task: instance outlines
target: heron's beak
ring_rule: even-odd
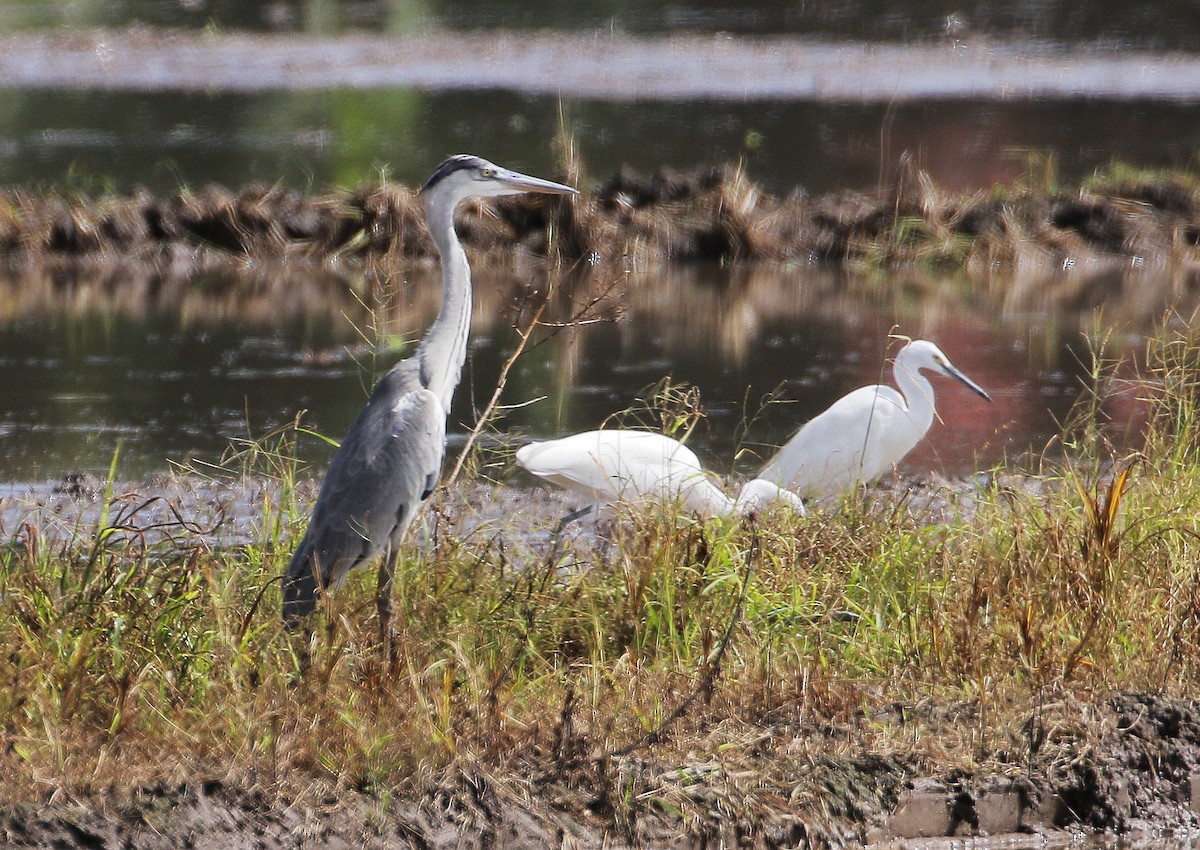
[[[522,174],[518,172],[500,169],[495,176],[496,180],[516,192],[526,192],[563,195],[578,195],[578,190],[563,184]]]
[[[955,378],[960,381],[973,391],[988,401],[992,402],[991,396],[983,389],[963,373],[948,363],[944,363],[943,367],[947,375]]]

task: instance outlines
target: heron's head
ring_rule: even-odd
[[[903,364],[913,373],[925,369],[951,377],[961,382],[973,391],[990,402],[990,395],[954,366],[938,346],[928,340],[914,340],[905,347],[897,358],[897,366]]]
[[[468,197],[494,197],[531,192],[535,193],[576,195],[577,190],[562,184],[522,174],[502,167],[474,155],[460,154],[446,159],[433,173],[422,187],[419,193],[428,198],[439,196],[458,201]]]

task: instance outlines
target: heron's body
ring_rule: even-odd
[[[292,558],[285,585],[284,619],[295,620],[309,613],[322,589],[339,586],[350,570],[372,559],[386,548],[398,546],[419,509],[438,482],[444,453],[446,410],[437,394],[422,384],[416,357],[402,361],[380,380],[368,402],[347,433],[325,477],[305,535]],[[392,482],[406,482],[406,487],[391,486]]]
[[[447,416],[466,356],[472,301],[469,264],[452,226],[454,210],[464,198],[532,192],[575,194],[572,188],[509,171],[476,157],[461,154],[442,163],[423,188],[428,226],[442,261],[443,293],[439,314],[413,356],[400,362],[381,378],[367,403],[343,439],[321,487],[306,534],[291,559],[283,584],[285,624],[293,627],[312,611],[322,591],[340,583],[349,571],[383,553],[379,594],[381,633],[390,617],[390,585],[396,550],[417,513],[439,480],[444,452]]]
[[[802,514],[805,508],[799,498],[765,481],[750,481],[735,500],[728,497],[704,471],[696,454],[675,439],[651,432],[613,429],[583,432],[559,439],[525,445],[517,453],[517,462],[534,475],[584,497],[592,504],[638,501],[670,502],[678,501],[690,511],[705,517],[743,515],[763,509],[773,502],[783,502]]]
[[[864,386],[844,396],[803,426],[761,470],[758,477],[795,490],[807,497],[821,498],[837,495],[862,482],[869,482],[893,469],[927,434],[935,417],[934,389],[921,370],[931,370],[956,378],[990,402],[989,395],[956,369],[935,344],[919,339],[906,345],[896,357],[892,372],[900,391],[886,385]]]

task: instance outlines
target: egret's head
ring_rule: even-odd
[[[802,500],[798,495],[768,480],[756,478],[746,483],[737,500],[737,512],[742,515],[754,514],[767,509],[774,504],[779,503],[787,506],[801,516],[806,516],[806,510]]]
[[[530,192],[534,193],[575,195],[578,191],[566,185],[525,175],[502,167],[476,156],[467,154],[459,154],[446,159],[433,173],[422,187],[419,193],[428,198],[443,196],[457,201],[469,197],[495,197]]]
[[[958,380],[982,397],[991,402],[991,396],[954,366],[938,346],[928,340],[914,340],[905,347],[897,358],[897,365],[903,363],[913,374],[923,369],[940,373]]]

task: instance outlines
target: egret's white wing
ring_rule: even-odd
[[[582,494],[591,500],[603,502],[644,498],[667,500],[682,498],[692,507],[698,509],[712,500],[709,488],[716,489],[705,474],[695,453],[674,439],[650,432],[610,429],[584,432],[559,439],[529,444],[517,451],[517,462],[531,473],[566,489]]]
[[[887,471],[900,458],[890,459],[904,443],[908,445],[900,457],[914,446],[920,435],[908,418],[903,397],[893,388],[883,385],[871,385],[849,393],[802,427],[763,468],[758,477],[809,496],[836,495],[860,481],[868,481]]]

